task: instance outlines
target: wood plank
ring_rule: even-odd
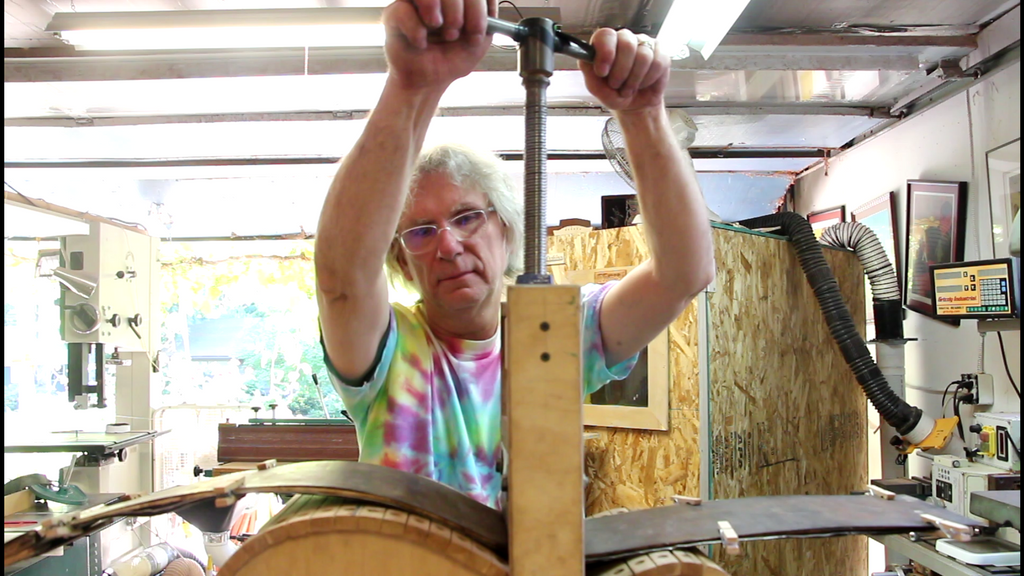
[[[294,462],[324,460],[358,461],[359,449],[354,425],[275,425],[221,424],[218,428],[218,462],[257,462],[273,459],[283,462]]]
[[[227,462],[214,466],[212,470],[212,476],[218,476],[239,472],[247,471],[264,470],[276,466],[277,460],[267,460],[260,462]]]
[[[35,494],[26,488],[17,492],[5,496],[4,499],[5,508],[4,515],[6,517],[28,509],[33,506],[35,499]]]
[[[865,495],[833,496],[793,495],[789,496],[766,496],[709,501],[697,506],[665,506],[588,519],[586,523],[586,554],[588,562],[626,558],[653,550],[681,548],[710,544],[721,545],[720,522],[728,522],[741,542],[741,556],[753,555],[758,539],[793,536],[784,543],[816,538],[822,543],[841,541],[833,536],[848,534],[933,533],[937,530],[924,516],[931,515],[980,530],[986,522],[963,517],[946,509],[913,499],[887,500]],[[778,560],[768,556],[759,556],[762,565]],[[776,572],[780,574],[800,574],[801,570]],[[830,574],[860,574],[856,572],[826,572]],[[736,574],[764,574],[756,570]]]
[[[557,574],[561,576],[580,576],[584,575],[583,500],[582,392],[581,386],[580,289],[574,286],[511,286],[508,290],[508,314],[505,325],[505,374],[503,378],[508,418],[509,490],[508,516],[510,539],[510,566],[514,574]]]
[[[460,531],[480,544],[502,555],[507,551],[507,529],[505,520],[500,512],[445,485],[425,477],[381,466],[356,462],[320,461],[287,464],[256,472],[243,472],[215,477],[185,486],[179,486],[124,502],[96,507],[56,519],[41,531],[24,534],[4,545],[5,565],[35,556],[74,540],[85,531],[104,526],[123,516],[152,516],[178,510],[186,506],[214,506],[217,498],[234,498],[250,493],[306,494],[346,498],[400,509]],[[356,517],[358,526],[365,519]],[[579,517],[582,532],[582,511]]]

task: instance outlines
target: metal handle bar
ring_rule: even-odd
[[[563,54],[582,61],[592,62],[595,54],[593,46],[572,36],[556,31],[553,44],[554,52]],[[528,28],[520,24],[489,17],[487,21],[487,34],[500,34],[510,37],[518,42],[522,42],[529,34]]]

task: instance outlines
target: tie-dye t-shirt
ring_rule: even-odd
[[[389,327],[379,363],[362,386],[355,387],[344,383],[327,359],[331,379],[355,424],[360,447],[360,461],[382,465],[422,475],[446,484],[489,506],[497,508],[501,484],[499,461],[501,432],[500,419],[501,402],[500,379],[501,369],[500,332],[487,341],[441,340],[428,330],[420,305],[409,308],[393,303]],[[592,393],[609,381],[626,377],[636,362],[636,356],[609,369],[606,364],[599,324],[600,301],[612,284],[583,286],[582,334],[584,351],[583,366],[584,394]]]

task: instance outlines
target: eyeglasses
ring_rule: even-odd
[[[485,224],[490,213],[495,211],[494,207],[467,211],[458,214],[447,221],[447,226],[442,227],[432,224],[423,225],[410,228],[397,234],[405,251],[411,254],[421,254],[433,250],[442,230],[449,230],[459,241],[463,241],[475,234]]]

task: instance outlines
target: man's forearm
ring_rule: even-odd
[[[702,290],[714,277],[714,261],[710,228],[706,207],[692,163],[686,151],[681,149],[672,131],[667,113],[663,107],[617,114],[624,135],[641,207],[641,212],[656,274],[668,286],[677,287],[689,297]]]
[[[385,87],[378,105],[372,113],[361,136],[349,154],[344,158],[327,194],[317,229],[316,264],[318,283],[322,291],[329,292],[338,287],[357,288],[359,283],[375,281],[379,275],[404,205],[413,166],[420,152],[426,132],[443,90],[427,92],[407,92],[390,84]]]

